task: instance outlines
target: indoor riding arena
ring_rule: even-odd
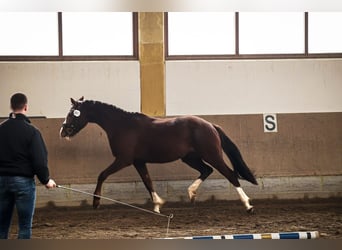
[[[32,239],[142,239],[199,237],[225,239],[242,237],[267,238],[298,237],[342,240],[342,36],[337,24],[342,22],[342,12],[204,12],[54,12],[0,12],[1,37],[0,48],[0,121],[7,119],[10,112],[9,98],[18,91],[28,96],[28,118],[41,132],[48,150],[48,163],[51,177],[59,186],[48,190],[36,180],[37,195],[32,234]],[[74,119],[83,115],[71,104],[71,98],[81,105],[81,96],[90,103],[100,102],[113,105],[128,115],[142,113],[159,121],[168,120],[170,128],[178,122],[170,118],[194,115],[219,126],[237,147],[244,161],[257,180],[258,186],[240,178],[240,189],[233,185],[204,157],[202,163],[213,167],[213,173],[202,183],[199,172],[186,164],[184,159],[164,159],[162,155],[152,163],[146,162],[155,191],[150,195],[136,168],[130,165],[112,174],[105,180],[98,196],[93,196],[101,172],[116,161],[107,132],[98,124],[91,121],[69,140],[61,137],[61,127],[68,123],[67,115],[72,107]],[[10,238],[17,238],[17,215],[12,220]],[[222,150],[225,163],[233,170],[233,160]],[[163,150],[167,139],[160,132],[158,140],[163,143],[156,150]],[[127,145],[136,130],[131,131],[122,142]],[[100,204],[95,210],[92,201],[101,197]],[[168,147],[171,152],[180,146],[176,143]],[[101,120],[111,120],[110,115],[102,115]],[[177,142],[178,132],[171,137]],[[190,200],[188,188],[194,196]],[[154,211],[157,205],[161,213]]]

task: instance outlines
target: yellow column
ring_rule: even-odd
[[[139,50],[140,72],[141,98],[141,112],[153,116],[164,116],[166,112],[165,111],[165,68],[164,45],[164,13],[160,12],[140,12],[138,17],[139,21]]]

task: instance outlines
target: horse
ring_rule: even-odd
[[[235,187],[240,199],[246,208],[247,212],[254,212],[253,207],[249,202],[249,198],[241,187],[238,179],[244,179],[253,184],[258,185],[255,177],[244,161],[238,147],[230,140],[221,127],[196,116],[179,116],[172,118],[160,118],[152,117],[136,112],[128,112],[116,106],[98,101],[86,100],[82,97],[78,100],[71,99],[71,107],[60,129],[60,137],[68,139],[72,138],[89,123],[94,123],[100,126],[107,134],[112,154],[116,160],[98,175],[97,184],[94,192],[93,207],[97,208],[100,203],[102,185],[108,176],[128,166],[133,165],[140,176],[154,203],[154,212],[160,213],[160,209],[165,201],[159,196],[155,190],[146,165],[148,163],[166,163],[180,159],[189,166],[200,173],[199,177],[188,187],[188,194],[191,202],[196,199],[196,192],[202,182],[212,173],[214,168],[220,173]],[[223,150],[233,165],[232,171],[224,161]]]

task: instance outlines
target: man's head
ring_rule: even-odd
[[[11,108],[13,111],[14,112],[26,112],[27,110],[27,98],[24,94],[20,93],[17,93],[13,95],[10,100],[11,104]]]

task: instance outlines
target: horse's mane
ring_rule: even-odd
[[[84,101],[84,104],[88,106],[95,106],[96,108],[100,108],[106,110],[107,112],[111,112],[117,114],[129,117],[134,117],[145,116],[144,114],[137,112],[130,112],[118,107],[114,105],[105,103],[103,102],[91,100],[88,100]]]

